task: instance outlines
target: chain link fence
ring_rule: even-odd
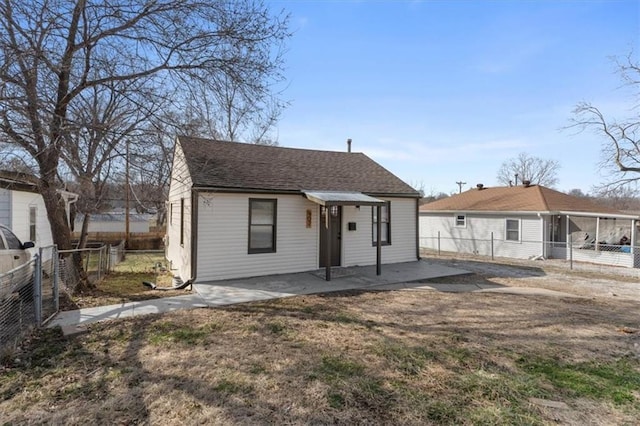
[[[116,246],[111,246],[106,244],[102,244],[82,249],[64,250],[59,250],[59,267],[61,284],[66,292],[73,293],[76,289],[85,279],[92,283],[97,283],[107,275],[114,265],[120,262],[124,256],[124,247],[122,243]]]
[[[479,239],[443,237],[439,233],[432,237],[420,237],[420,248],[426,254],[438,255],[455,253],[489,258],[493,261],[496,257],[526,260],[551,260],[568,268],[593,269],[593,266],[611,266],[629,269],[621,275],[640,276],[640,252],[640,247],[630,245],[625,241],[620,241],[624,244],[608,244],[603,242],[599,243],[591,240],[584,241],[572,238],[572,243],[535,240],[505,241],[497,238]]]
[[[58,312],[58,254],[55,246],[42,247],[28,262],[0,275],[0,348],[14,347],[24,335],[34,328],[42,325]]]

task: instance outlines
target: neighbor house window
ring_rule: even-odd
[[[455,226],[458,227],[466,227],[466,216],[463,214],[457,214],[455,217]]]
[[[520,219],[506,219],[506,241],[520,241]]]
[[[383,205],[381,207],[381,245],[391,245],[390,210],[390,202],[388,201]],[[377,225],[378,221],[377,214],[378,207],[373,205],[372,210],[372,223],[373,227],[372,240],[373,245],[377,245]]]
[[[249,237],[248,254],[261,253],[270,253],[276,251],[276,239],[277,199],[249,199]]]
[[[35,242],[36,240],[36,223],[37,211],[36,207],[32,206],[33,207],[29,207],[29,241]]]
[[[184,213],[184,198],[181,198],[180,203],[180,245],[183,246],[184,244],[184,226],[185,222]]]

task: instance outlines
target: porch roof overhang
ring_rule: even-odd
[[[384,205],[386,202],[359,192],[324,191],[314,191],[302,190],[303,193],[306,198],[313,202],[323,206],[346,206],[350,205],[359,206],[371,206]]]

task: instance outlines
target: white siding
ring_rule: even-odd
[[[372,237],[372,207],[368,206],[362,206],[358,209],[352,206],[344,206],[343,210],[342,239],[342,266],[372,265],[376,263],[376,248],[373,244]],[[380,198],[390,202],[391,212],[391,245],[382,246],[382,264],[412,261],[417,260],[416,243],[416,200],[403,198]],[[348,222],[356,222],[356,231],[348,231]]]
[[[37,247],[49,246],[53,244],[53,240],[50,225],[49,223],[43,198],[40,194],[23,191],[11,191],[12,198],[11,205],[12,214],[11,227],[16,236],[23,242],[30,240],[29,223],[29,213],[30,207],[36,207],[36,239],[34,242]]]
[[[451,213],[420,213],[420,247],[438,250],[438,232],[440,236],[439,243],[441,251],[468,253],[491,256],[493,238],[493,256],[519,258],[527,258],[543,255],[542,232],[542,220],[536,215],[518,215],[498,216],[466,213],[466,227],[455,227],[455,215]],[[515,219],[520,221],[520,241],[506,241],[506,219]]]
[[[0,223],[8,227],[11,227],[11,193],[9,189],[0,188]]]
[[[198,217],[197,282],[315,270],[318,266],[319,250],[318,206],[299,195],[199,193]],[[276,253],[248,254],[249,198],[277,199]],[[312,219],[311,228],[306,227],[307,210],[311,211]]]
[[[168,209],[166,243],[166,258],[171,262],[171,266],[175,273],[181,278],[186,281],[192,278],[191,267],[191,211],[191,192],[192,180],[185,162],[183,153],[179,144],[176,144],[171,175],[168,203]],[[180,210],[181,200],[184,200],[184,217],[182,218],[184,227],[183,244],[180,244],[181,211]]]

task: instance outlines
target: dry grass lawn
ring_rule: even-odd
[[[172,274],[163,268],[166,264],[163,253],[143,252],[138,253],[128,252],[124,261],[115,266],[112,271],[96,284],[94,288],[72,296],[66,295],[62,303],[62,310],[69,310],[114,304],[187,294],[188,290],[154,290],[143,285],[143,281],[154,283],[159,287],[172,287]]]
[[[329,424],[569,424],[573,425],[636,424],[640,414],[640,305],[637,301],[596,298],[566,298],[478,293],[445,293],[416,289],[390,292],[355,292],[299,297],[233,306],[221,309],[202,309],[95,324],[83,335],[66,339],[56,330],[45,331],[14,354],[5,354],[0,372],[0,422],[11,424]]]

